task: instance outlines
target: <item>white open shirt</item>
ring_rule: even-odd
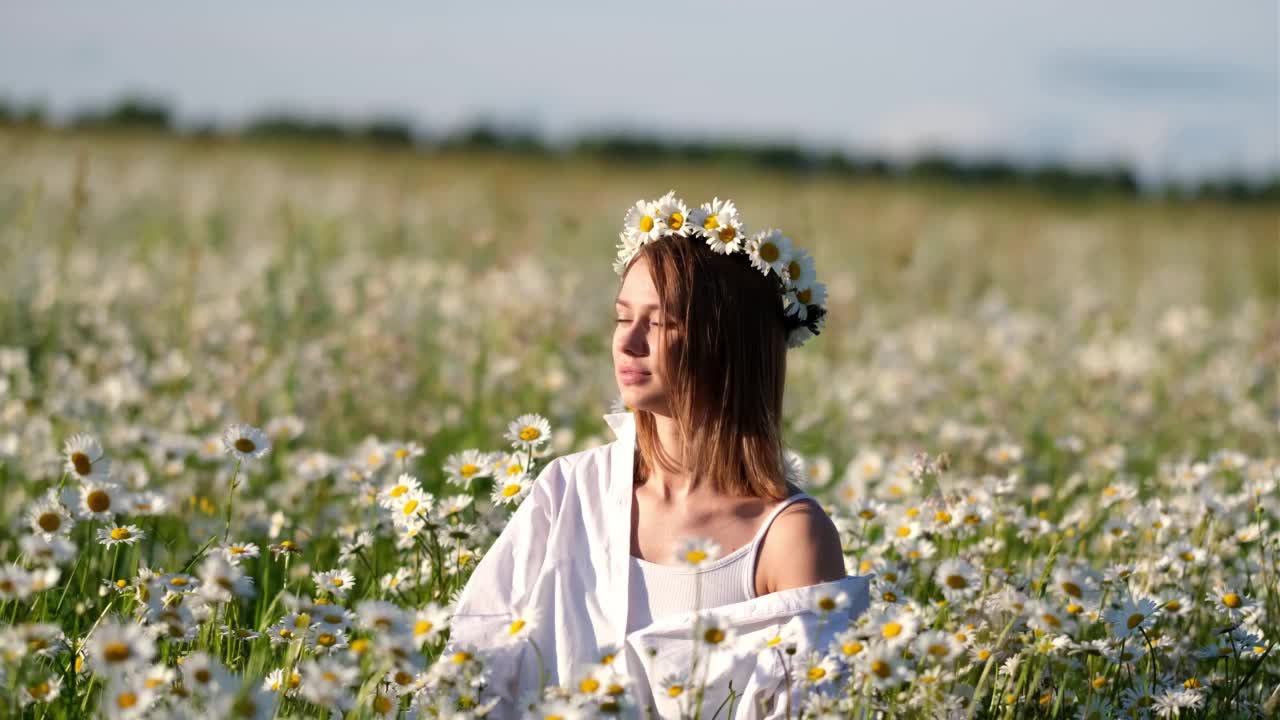
[[[617,438],[609,444],[557,458],[548,463],[492,547],[483,556],[456,602],[449,645],[472,644],[484,651],[491,676],[487,694],[504,698],[489,717],[520,718],[517,699],[532,697],[539,685],[537,658],[527,640],[506,648],[493,648],[514,613],[532,609],[541,616],[531,637],[542,653],[546,685],[576,685],[586,667],[601,661],[603,647],[620,649],[612,666],[630,681],[630,690],[643,706],[652,705],[659,717],[677,717],[690,697],[668,698],[660,683],[672,674],[687,680],[691,664],[693,611],[666,617],[627,634],[632,485],[636,422],[631,411],[603,416]],[[869,582],[873,575],[850,576],[839,580],[776,592],[710,610],[738,635],[737,648],[754,640],[762,642],[781,631],[797,645],[797,653],[786,661],[791,666],[810,649],[823,648],[869,606]],[[728,695],[730,680],[735,691],[734,717],[753,719],[786,717],[785,678],[779,651],[733,655],[721,649],[711,655],[703,715],[708,718]],[[847,592],[848,606],[822,618],[816,601]],[[793,713],[799,714],[800,683],[792,669]],[[756,702],[777,697],[761,714]],[[708,656],[705,645],[698,650],[700,659]]]

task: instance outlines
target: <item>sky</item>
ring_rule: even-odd
[[[533,131],[555,142],[587,132],[622,130],[689,138],[794,142],[818,149],[873,153],[906,160],[930,149],[971,156],[996,155],[1026,162],[1126,163],[1146,182],[1181,182],[1228,174],[1260,179],[1280,172],[1280,3],[1271,0],[1214,3],[1200,0],[901,2],[554,2],[270,2],[22,3],[0,0],[0,98],[22,104],[40,102],[58,118],[138,92],[168,101],[183,123],[213,122],[232,127],[266,111],[285,110],[351,121],[398,115],[428,133],[442,133],[481,120]]]

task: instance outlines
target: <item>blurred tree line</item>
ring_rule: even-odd
[[[210,124],[180,129],[166,102],[140,97],[127,97],[106,108],[81,110],[70,119],[69,126],[76,129],[109,130],[148,130],[204,138],[232,138],[335,143],[362,143],[382,146],[466,152],[498,152],[536,156],[585,157],[623,162],[686,159],[702,162],[750,166],[797,174],[824,174],[852,177],[923,179],[975,185],[1024,186],[1048,192],[1076,195],[1100,193],[1141,194],[1170,199],[1202,198],[1244,203],[1280,204],[1280,173],[1262,184],[1234,176],[1204,180],[1192,186],[1170,184],[1143,192],[1133,169],[1122,164],[1090,168],[1056,163],[1029,165],[1002,158],[966,159],[938,152],[923,154],[907,162],[837,151],[819,151],[792,144],[747,143],[736,141],[684,141],[625,132],[585,135],[566,146],[552,146],[529,130],[481,122],[448,135],[431,136],[415,130],[411,122],[397,118],[381,118],[365,123],[347,123],[284,112],[261,114],[240,128],[220,128]],[[35,105],[19,106],[0,98],[0,124],[48,127],[52,125],[43,108]]]

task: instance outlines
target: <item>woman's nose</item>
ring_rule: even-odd
[[[624,338],[623,350],[632,355],[644,355],[648,353],[647,338],[640,322],[636,322],[629,327]]]

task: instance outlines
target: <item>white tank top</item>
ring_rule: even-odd
[[[793,503],[813,496],[801,492],[780,502],[762,523],[751,542],[701,568],[696,569],[656,563],[630,556],[628,633],[663,617],[700,608],[705,609],[756,598],[754,568],[761,543],[770,525],[780,512]]]

